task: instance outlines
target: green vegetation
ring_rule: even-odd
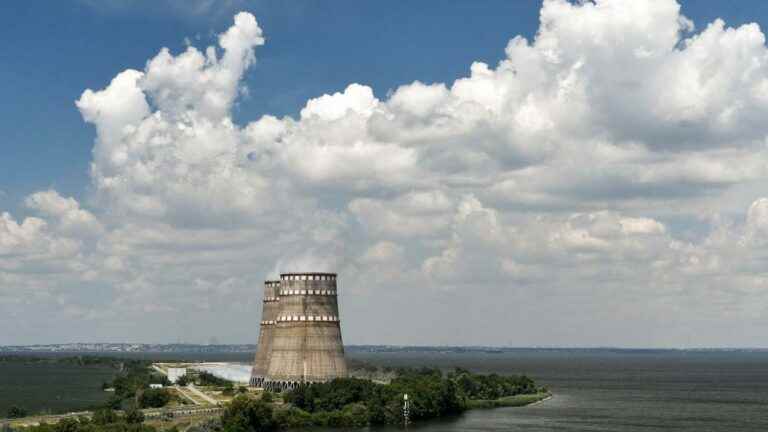
[[[479,399],[492,400],[520,394],[532,394],[537,392],[538,390],[533,380],[525,376],[501,376],[496,374],[484,375],[474,374],[464,369],[458,368],[448,376],[458,384],[458,386],[465,396],[469,399]]]
[[[189,385],[191,381],[188,375],[183,375],[176,380],[176,385],[181,386],[183,387]]]
[[[264,402],[270,403],[274,401],[274,397],[272,392],[268,390],[264,390],[261,396],[261,400]]]
[[[164,389],[153,389],[152,388],[141,391],[138,396],[138,405],[142,408],[159,408],[167,405],[171,398],[170,393]]]
[[[213,374],[203,371],[201,371],[196,379],[196,383],[201,386],[229,387],[233,386],[232,382],[215,376]]]
[[[394,425],[403,423],[402,411],[403,395],[408,394],[411,402],[410,411],[411,422],[460,414],[468,409],[503,406],[520,406],[540,400],[548,395],[545,389],[537,388],[531,378],[520,376],[479,375],[461,369],[445,374],[437,369],[397,369],[396,377],[388,384],[380,384],[367,380],[352,378],[339,379],[326,383],[303,386],[283,394],[284,406],[271,406],[271,394],[265,393],[259,401],[243,395],[234,398],[221,420],[220,429],[224,432],[255,432],[316,426],[329,427],[365,427],[371,425]]]
[[[162,389],[151,389],[149,384],[156,384],[169,385],[170,383],[164,375],[154,371],[150,368],[151,362],[143,360],[124,361],[122,372],[110,383],[104,383],[103,388],[114,388],[114,394],[105,404],[112,409],[118,409],[127,407],[137,403],[142,408],[155,408],[164,406],[170,401],[171,397],[167,391]]]
[[[24,429],[25,432],[158,432],[154,427],[143,424],[144,417],[140,410],[133,409],[129,409],[122,417],[113,411],[107,410],[101,410],[90,420],[84,417],[76,418],[65,418],[55,424],[41,424],[37,426],[32,426]]]
[[[253,399],[243,396],[239,396],[233,399],[221,416],[221,423],[223,432],[251,432],[272,431],[277,429],[278,425],[274,419],[272,406],[260,400]]]
[[[125,411],[124,419],[127,424],[134,425],[140,424],[144,422],[145,417],[142,411],[136,407],[132,406]]]
[[[258,399],[241,387],[219,418],[191,428],[188,432],[261,432],[318,426],[329,427],[359,428],[376,425],[397,425],[403,423],[403,395],[409,394],[411,422],[462,414],[466,409],[523,406],[550,396],[545,388],[537,387],[533,380],[525,376],[478,375],[461,368],[448,373],[432,368],[388,370],[393,377],[389,383],[378,383],[367,379],[351,378],[337,379],[330,382],[305,385],[282,394],[283,404],[274,403],[274,393],[264,392]],[[155,428],[144,424],[144,415],[140,408],[167,406],[171,398],[166,390],[149,388],[149,384],[165,378],[156,376],[144,361],[133,361],[122,364],[122,371],[107,387],[114,388],[115,393],[110,403],[94,412],[91,420],[67,418],[54,425],[44,424],[26,429],[25,432],[158,432]],[[220,387],[231,393],[236,393],[232,383],[203,372],[197,380],[205,385]],[[114,410],[117,406],[124,408],[122,414]],[[24,410],[15,410],[13,414],[21,414]]]
[[[117,414],[114,410],[107,408],[102,408],[95,411],[92,418],[92,423],[99,425],[104,425],[118,422],[119,418]]]

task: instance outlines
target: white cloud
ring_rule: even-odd
[[[91,212],[80,208],[79,202],[72,198],[65,198],[61,196],[54,190],[47,190],[49,191],[38,192],[31,195],[26,198],[26,205],[31,208],[36,210],[45,215],[53,218],[59,225],[58,229],[64,233],[77,235],[85,237],[94,236],[103,233],[103,228],[101,224]]]
[[[379,99],[368,86],[357,84],[308,100],[297,118],[266,116],[240,126],[230,116],[264,36],[254,16],[238,13],[231,27],[218,37],[218,46],[174,54],[164,48],[140,70],[121,71],[104,90],[86,90],[76,103],[85,121],[94,125],[97,133],[91,171],[94,193],[90,210],[52,190],[32,194],[25,204],[38,215],[19,222],[5,212],[0,221],[0,306],[13,303],[9,287],[18,283],[39,294],[33,309],[62,308],[55,319],[64,324],[71,316],[111,324],[90,333],[99,338],[149,335],[154,323],[177,319],[158,336],[170,341],[187,334],[207,338],[210,326],[235,338],[251,338],[261,279],[290,270],[340,271],[346,312],[352,321],[351,342],[533,343],[529,336],[497,331],[532,315],[545,321],[535,344],[749,344],[764,326],[767,277],[762,264],[768,256],[768,205],[761,187],[766,179],[768,131],[761,120],[768,114],[768,55],[763,34],[755,24],[732,28],[717,20],[697,33],[674,0],[572,2],[545,0],[539,31],[532,42],[518,36],[507,43],[504,58],[496,67],[475,61],[466,76],[451,83],[412,82]],[[461,335],[433,335],[432,325],[403,341],[374,330],[409,322],[439,322],[454,313],[470,318]],[[694,340],[669,328],[690,319],[715,329],[738,320],[756,331],[734,339],[706,331]],[[365,311],[372,304],[402,312],[370,325]],[[581,340],[573,341],[572,327],[584,328]],[[113,323],[141,322],[130,330]],[[517,313],[485,314],[500,307]],[[609,327],[594,317],[614,320]]]

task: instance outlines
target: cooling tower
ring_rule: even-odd
[[[250,386],[262,387],[269,363],[269,358],[271,351],[271,345],[273,329],[275,325],[279,306],[278,289],[279,291],[280,281],[268,281],[264,282],[264,289],[262,313],[258,343],[250,379]]]
[[[336,274],[328,273],[290,273],[280,275],[279,298],[279,311],[276,318],[276,323],[271,330],[271,352],[263,387],[280,391],[293,388],[302,383],[323,382],[348,375],[342,342],[337,297]]]

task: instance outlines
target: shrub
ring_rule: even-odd
[[[253,399],[243,395],[234,398],[223,412],[221,419],[224,432],[265,432],[277,430],[277,426],[273,418],[273,410],[270,405],[260,400]]]
[[[107,407],[108,408],[102,408],[95,411],[92,418],[92,422],[97,425],[104,425],[117,422],[118,421],[118,417],[115,411]]]
[[[275,410],[273,417],[276,424],[283,428],[296,429],[309,427],[313,425],[312,415],[303,410],[295,407],[286,408]]]
[[[130,406],[125,412],[125,419],[126,423],[131,424],[142,424],[145,418],[143,412],[135,406]]]
[[[138,401],[140,408],[159,408],[164,406],[170,401],[171,397],[168,391],[161,389],[145,389],[139,396]]]

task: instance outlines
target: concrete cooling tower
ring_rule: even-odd
[[[289,273],[281,274],[277,294],[277,313],[272,326],[267,331],[269,335],[266,362],[259,364],[259,353],[263,349],[259,345],[251,383],[272,390],[281,391],[293,388],[303,383],[324,382],[340,377],[348,376],[341,335],[336,283],[337,275],[332,273]],[[263,364],[267,364],[265,373],[260,380],[257,372],[263,370]],[[266,326],[262,326],[260,331],[264,332]]]
[[[262,313],[262,319],[260,325],[260,330],[257,349],[251,374],[250,383],[251,386],[262,387],[264,380],[267,371],[271,346],[272,335],[278,313],[279,303],[278,293],[280,281],[264,281],[264,289]]]

